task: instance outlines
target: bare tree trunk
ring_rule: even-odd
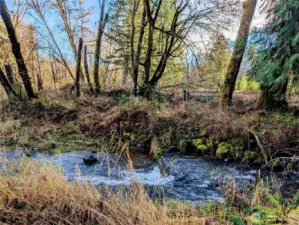
[[[159,0],[157,4],[157,7],[156,12],[152,16],[153,12],[151,12],[151,4],[149,0],[144,0],[144,5],[146,12],[147,17],[148,19],[149,27],[148,40],[146,56],[144,64],[145,74],[145,79],[144,83],[146,84],[149,82],[150,78],[151,63],[153,50],[154,32],[156,23],[162,3],[162,0]]]
[[[16,93],[12,86],[6,77],[4,73],[1,69],[0,67],[0,82],[4,88],[5,91],[9,99],[12,94],[15,98],[20,99],[20,98]]]
[[[91,82],[89,71],[88,65],[87,54],[87,47],[85,44],[84,49],[84,64],[86,77],[90,90],[90,91],[93,95],[95,93]]]
[[[232,99],[238,74],[240,69],[248,38],[251,24],[254,14],[257,3],[257,0],[247,0],[244,4],[244,11],[242,16],[238,34],[234,49],[234,51],[228,68],[220,102],[222,107],[228,106],[232,104]]]
[[[81,59],[82,53],[83,41],[81,37],[79,40],[78,50],[78,54],[76,68],[76,81],[75,85],[77,97],[80,97],[81,93],[80,92],[80,83],[81,63]]]
[[[135,97],[137,97],[138,83],[139,68],[140,62],[141,53],[142,49],[142,45],[143,39],[146,23],[146,8],[144,8],[144,9],[141,21],[141,25],[139,39],[136,53],[136,57],[134,61],[133,75],[134,85],[134,93]]]
[[[12,66],[11,64],[7,64],[6,66],[5,64],[5,68],[8,80],[12,86],[13,86],[15,82],[13,72]]]
[[[123,73],[122,86],[125,87],[127,83],[128,73],[129,75],[128,61],[127,57],[124,57],[124,68]]]
[[[56,84],[56,75],[54,67],[54,63],[49,56],[49,60],[52,74],[54,84],[54,88],[57,89]]]
[[[100,94],[100,90],[99,73],[99,66],[101,51],[102,38],[103,36],[106,22],[108,19],[108,15],[107,13],[104,20],[104,18],[106,1],[104,0],[102,0],[101,10],[100,15],[100,19],[98,27],[98,32],[96,42],[95,56],[94,69],[94,75],[95,89],[95,93],[96,95]]]
[[[42,74],[37,73],[38,83],[38,90],[39,92],[43,90],[43,81],[41,75]]]
[[[12,48],[12,51],[16,59],[17,64],[19,72],[20,75],[23,81],[26,92],[29,99],[35,98],[35,95],[32,86],[30,77],[29,77],[27,69],[21,51],[19,42],[18,42],[16,34],[13,25],[12,21],[5,3],[5,0],[0,0],[0,13],[2,17],[6,27],[8,33]]]

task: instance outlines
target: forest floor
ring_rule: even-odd
[[[118,151],[122,145],[127,144],[136,149],[141,149],[157,158],[170,149],[190,154],[206,155],[223,160],[234,160],[252,164],[268,164],[278,168],[285,168],[289,158],[293,163],[293,169],[297,169],[296,159],[299,149],[299,119],[294,112],[298,109],[298,100],[295,95],[288,111],[278,113],[255,111],[256,93],[237,92],[234,104],[229,110],[221,110],[216,100],[207,104],[194,100],[183,102],[179,93],[160,95],[153,101],[132,97],[124,91],[115,91],[104,94],[97,98],[86,95],[77,100],[64,91],[59,91],[45,91],[40,94],[38,101],[10,104],[1,101],[0,145],[10,148],[21,148],[29,152],[33,149],[56,154],[66,151],[79,150],[102,151]],[[0,175],[0,222],[12,224],[55,224],[59,221],[63,224],[229,224],[295,224],[299,221],[298,216],[299,196],[284,200],[279,193],[263,182],[257,184],[252,197],[238,203],[233,187],[227,187],[227,204],[209,202],[199,207],[167,199],[164,205],[147,198],[142,186],[132,185],[124,200],[124,193],[107,192],[82,184],[69,183],[61,172],[49,165],[41,165],[35,162],[24,160],[19,166],[16,174],[6,173]],[[257,223],[252,222],[256,216],[260,216]],[[275,215],[275,220],[270,218]]]

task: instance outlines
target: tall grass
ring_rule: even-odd
[[[19,161],[14,163],[3,162],[0,171],[0,223],[9,224],[98,224],[105,225],[124,224],[128,225],[132,224],[205,224],[206,219],[199,217],[195,206],[191,206],[175,201],[171,201],[164,205],[159,204],[149,198],[145,192],[143,186],[135,183],[133,183],[123,191],[113,191],[103,187],[96,188],[90,184],[86,183],[69,182],[61,170],[50,163],[40,162],[24,158]]]

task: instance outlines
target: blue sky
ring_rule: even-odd
[[[64,33],[59,31],[59,27],[57,26],[60,20],[55,16],[48,16],[47,19],[51,27],[55,32],[56,39],[59,40],[59,43],[62,47],[64,53],[67,57],[68,59],[72,60],[72,52],[68,42],[67,38]],[[99,17],[99,0],[84,0],[84,4],[86,8],[91,8],[94,12],[90,18],[89,17],[90,22],[89,25],[92,29],[96,30],[97,24]],[[256,10],[255,17],[253,22],[252,27],[259,26],[263,24],[265,20],[263,15],[259,12],[260,5],[262,0],[259,0],[258,6]],[[229,30],[224,32],[224,35],[228,38],[233,41],[236,37],[239,24],[237,23],[236,22],[236,26]],[[7,5],[10,11],[13,11],[13,8],[14,0],[6,0]],[[37,23],[29,16],[24,17],[26,23]],[[197,34],[193,34],[191,37],[195,42],[201,39]],[[25,0],[21,0],[21,2],[23,1]],[[47,35],[46,32],[45,35]],[[244,0],[239,0],[242,1]]]
[[[58,26],[62,26],[61,20],[55,15],[47,15],[46,18],[51,28],[51,29],[54,33],[54,35],[62,50],[64,54],[67,58],[68,59],[72,61],[74,60],[73,55],[69,42],[65,33],[60,31],[60,27]],[[84,6],[87,8],[91,8],[94,12],[90,18],[89,17],[90,22],[88,26],[93,29],[96,30],[97,26],[97,23],[99,19],[99,0],[84,0]],[[30,24],[34,24],[38,26],[39,25],[36,21],[36,20],[27,15],[24,18],[25,23]],[[8,8],[11,13],[14,9],[14,0],[6,0],[6,3]],[[43,30],[42,35],[47,37],[48,33],[44,31]],[[25,0],[21,0],[22,3]]]

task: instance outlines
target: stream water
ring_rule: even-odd
[[[31,155],[33,159],[52,162],[53,164],[62,168],[64,173],[69,180],[81,182],[90,182],[95,185],[104,185],[110,187],[124,186],[128,185],[132,182],[138,182],[144,184],[148,193],[151,197],[155,197],[154,195],[162,190],[164,195],[171,198],[183,200],[196,204],[209,200],[224,201],[222,193],[219,184],[231,183],[233,178],[236,182],[238,189],[248,188],[255,182],[257,170],[246,168],[240,168],[236,165],[232,164],[227,164],[209,160],[195,156],[184,156],[173,154],[168,154],[161,158],[160,162],[154,162],[146,154],[133,154],[131,157],[133,170],[128,168],[129,163],[126,157],[119,157],[115,154],[95,153],[80,151],[72,151],[74,152],[63,153],[59,155],[51,155],[35,153]],[[22,157],[23,151],[0,152],[0,159],[6,159],[10,161],[15,161]],[[91,166],[86,165],[82,162],[84,157],[92,154],[97,157],[98,163]],[[299,177],[294,176],[297,182]],[[283,180],[280,184],[283,185]]]

